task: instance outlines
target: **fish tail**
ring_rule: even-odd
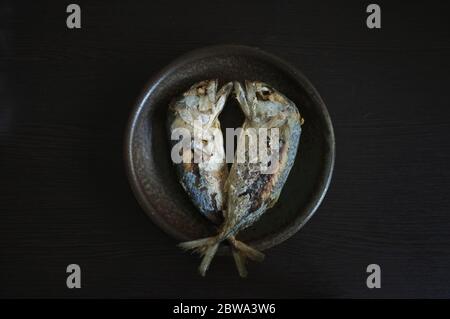
[[[245,265],[246,263],[246,259],[249,259],[260,262],[264,260],[265,256],[264,254],[248,245],[238,240],[234,237],[230,237],[229,240],[232,246],[232,252],[235,262],[236,266],[241,277],[247,277],[247,270]]]
[[[246,278],[248,273],[245,263],[246,265],[246,260],[242,254],[237,250],[233,247],[232,248],[232,252],[237,269],[240,276],[240,277],[245,278]]]
[[[265,256],[264,254],[248,245],[240,241],[233,237],[230,237],[230,242],[235,249],[245,257],[255,261],[260,262],[264,260]]]
[[[210,237],[206,238],[185,242],[178,244],[179,247],[185,250],[192,250],[198,253],[203,256],[202,262],[199,267],[199,273],[204,277],[218,249],[219,245],[221,241],[218,237]]]
[[[224,239],[219,236],[215,236],[181,243],[177,246],[185,250],[191,250],[203,256],[203,258],[199,267],[199,273],[204,277],[217,251],[220,244]],[[233,236],[227,238],[231,245],[233,257],[238,271],[241,277],[247,277],[246,260],[249,259],[260,262],[266,258],[264,254],[248,245],[238,240]]]

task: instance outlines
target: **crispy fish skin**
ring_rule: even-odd
[[[206,80],[195,84],[180,97],[172,102],[169,108],[168,124],[171,137],[177,129],[184,129],[188,131],[191,137],[187,150],[183,149],[183,157],[191,160],[175,164],[177,173],[182,186],[188,194],[193,203],[203,215],[215,224],[221,223],[223,219],[222,212],[225,203],[224,186],[228,173],[223,143],[223,138],[218,117],[222,110],[233,85],[231,82],[225,85],[217,92],[218,80]],[[171,139],[173,144],[180,143],[180,139],[176,140]],[[201,160],[195,161],[196,156]]]
[[[249,246],[239,241],[235,237],[239,231],[250,226],[255,222],[271,207],[276,203],[295,160],[301,133],[302,118],[295,104],[282,94],[265,83],[245,81],[245,91],[239,82],[234,83],[236,97],[246,117],[241,133],[238,139],[238,154],[240,147],[244,147],[245,161],[241,163],[235,158],[226,183],[227,195],[227,208],[224,214],[225,220],[217,236],[179,244],[183,249],[194,249],[204,255],[199,271],[204,276],[221,242],[227,240],[232,244],[233,255],[240,275],[244,278],[247,274],[245,267],[245,259],[248,258],[259,261],[265,258],[263,254]],[[270,131],[277,127],[279,134],[278,144],[270,140],[270,132],[265,143],[278,145],[278,149],[273,153],[279,156],[270,158],[277,161],[269,175],[261,169],[262,159],[258,157],[257,161],[250,161],[250,148],[245,148],[245,139],[250,128],[255,129],[264,128]]]

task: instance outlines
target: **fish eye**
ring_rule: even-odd
[[[271,93],[271,92],[268,88],[264,88],[256,92],[256,94],[258,98],[258,99],[263,100],[268,100]]]
[[[197,90],[199,94],[204,94],[205,92],[204,88],[200,87],[201,88],[197,88],[199,89]]]

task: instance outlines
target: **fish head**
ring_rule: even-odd
[[[233,86],[231,82],[226,84],[217,92],[218,84],[217,78],[212,80],[207,80],[199,82],[190,87],[190,89],[183,94],[182,98],[176,101],[173,108],[184,121],[193,126],[196,123],[201,126],[206,126],[211,125],[223,109],[227,98]]]
[[[239,82],[235,82],[234,86],[237,99],[247,119],[252,122],[262,124],[267,123],[271,123],[271,126],[277,126],[281,123],[283,123],[292,111],[296,108],[293,102],[271,86],[263,82],[257,81],[245,81],[245,90]]]

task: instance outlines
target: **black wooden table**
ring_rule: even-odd
[[[450,167],[449,20],[445,1],[393,4],[378,1],[382,11],[382,29],[366,28],[366,7],[370,2],[350,1],[179,1],[24,1],[2,0],[0,4],[0,297],[212,297],[450,297]],[[123,140],[127,118],[135,100],[148,79],[170,61],[187,51],[207,45],[225,43],[243,44],[260,47],[285,59],[303,71],[317,88],[328,106],[335,128],[337,152],[335,171],[329,191],[317,213],[301,231],[285,243],[268,251],[266,262],[249,265],[250,277],[245,281],[238,277],[231,258],[218,258],[205,279],[196,274],[199,258],[181,252],[175,246],[176,242],[152,224],[137,203],[127,181],[123,159]],[[82,29],[67,29],[66,24],[66,6],[72,2],[79,3],[82,13]],[[66,288],[66,266],[73,263],[80,265],[82,272],[82,289]],[[381,265],[381,289],[368,289],[366,285],[366,266],[373,263]]]

